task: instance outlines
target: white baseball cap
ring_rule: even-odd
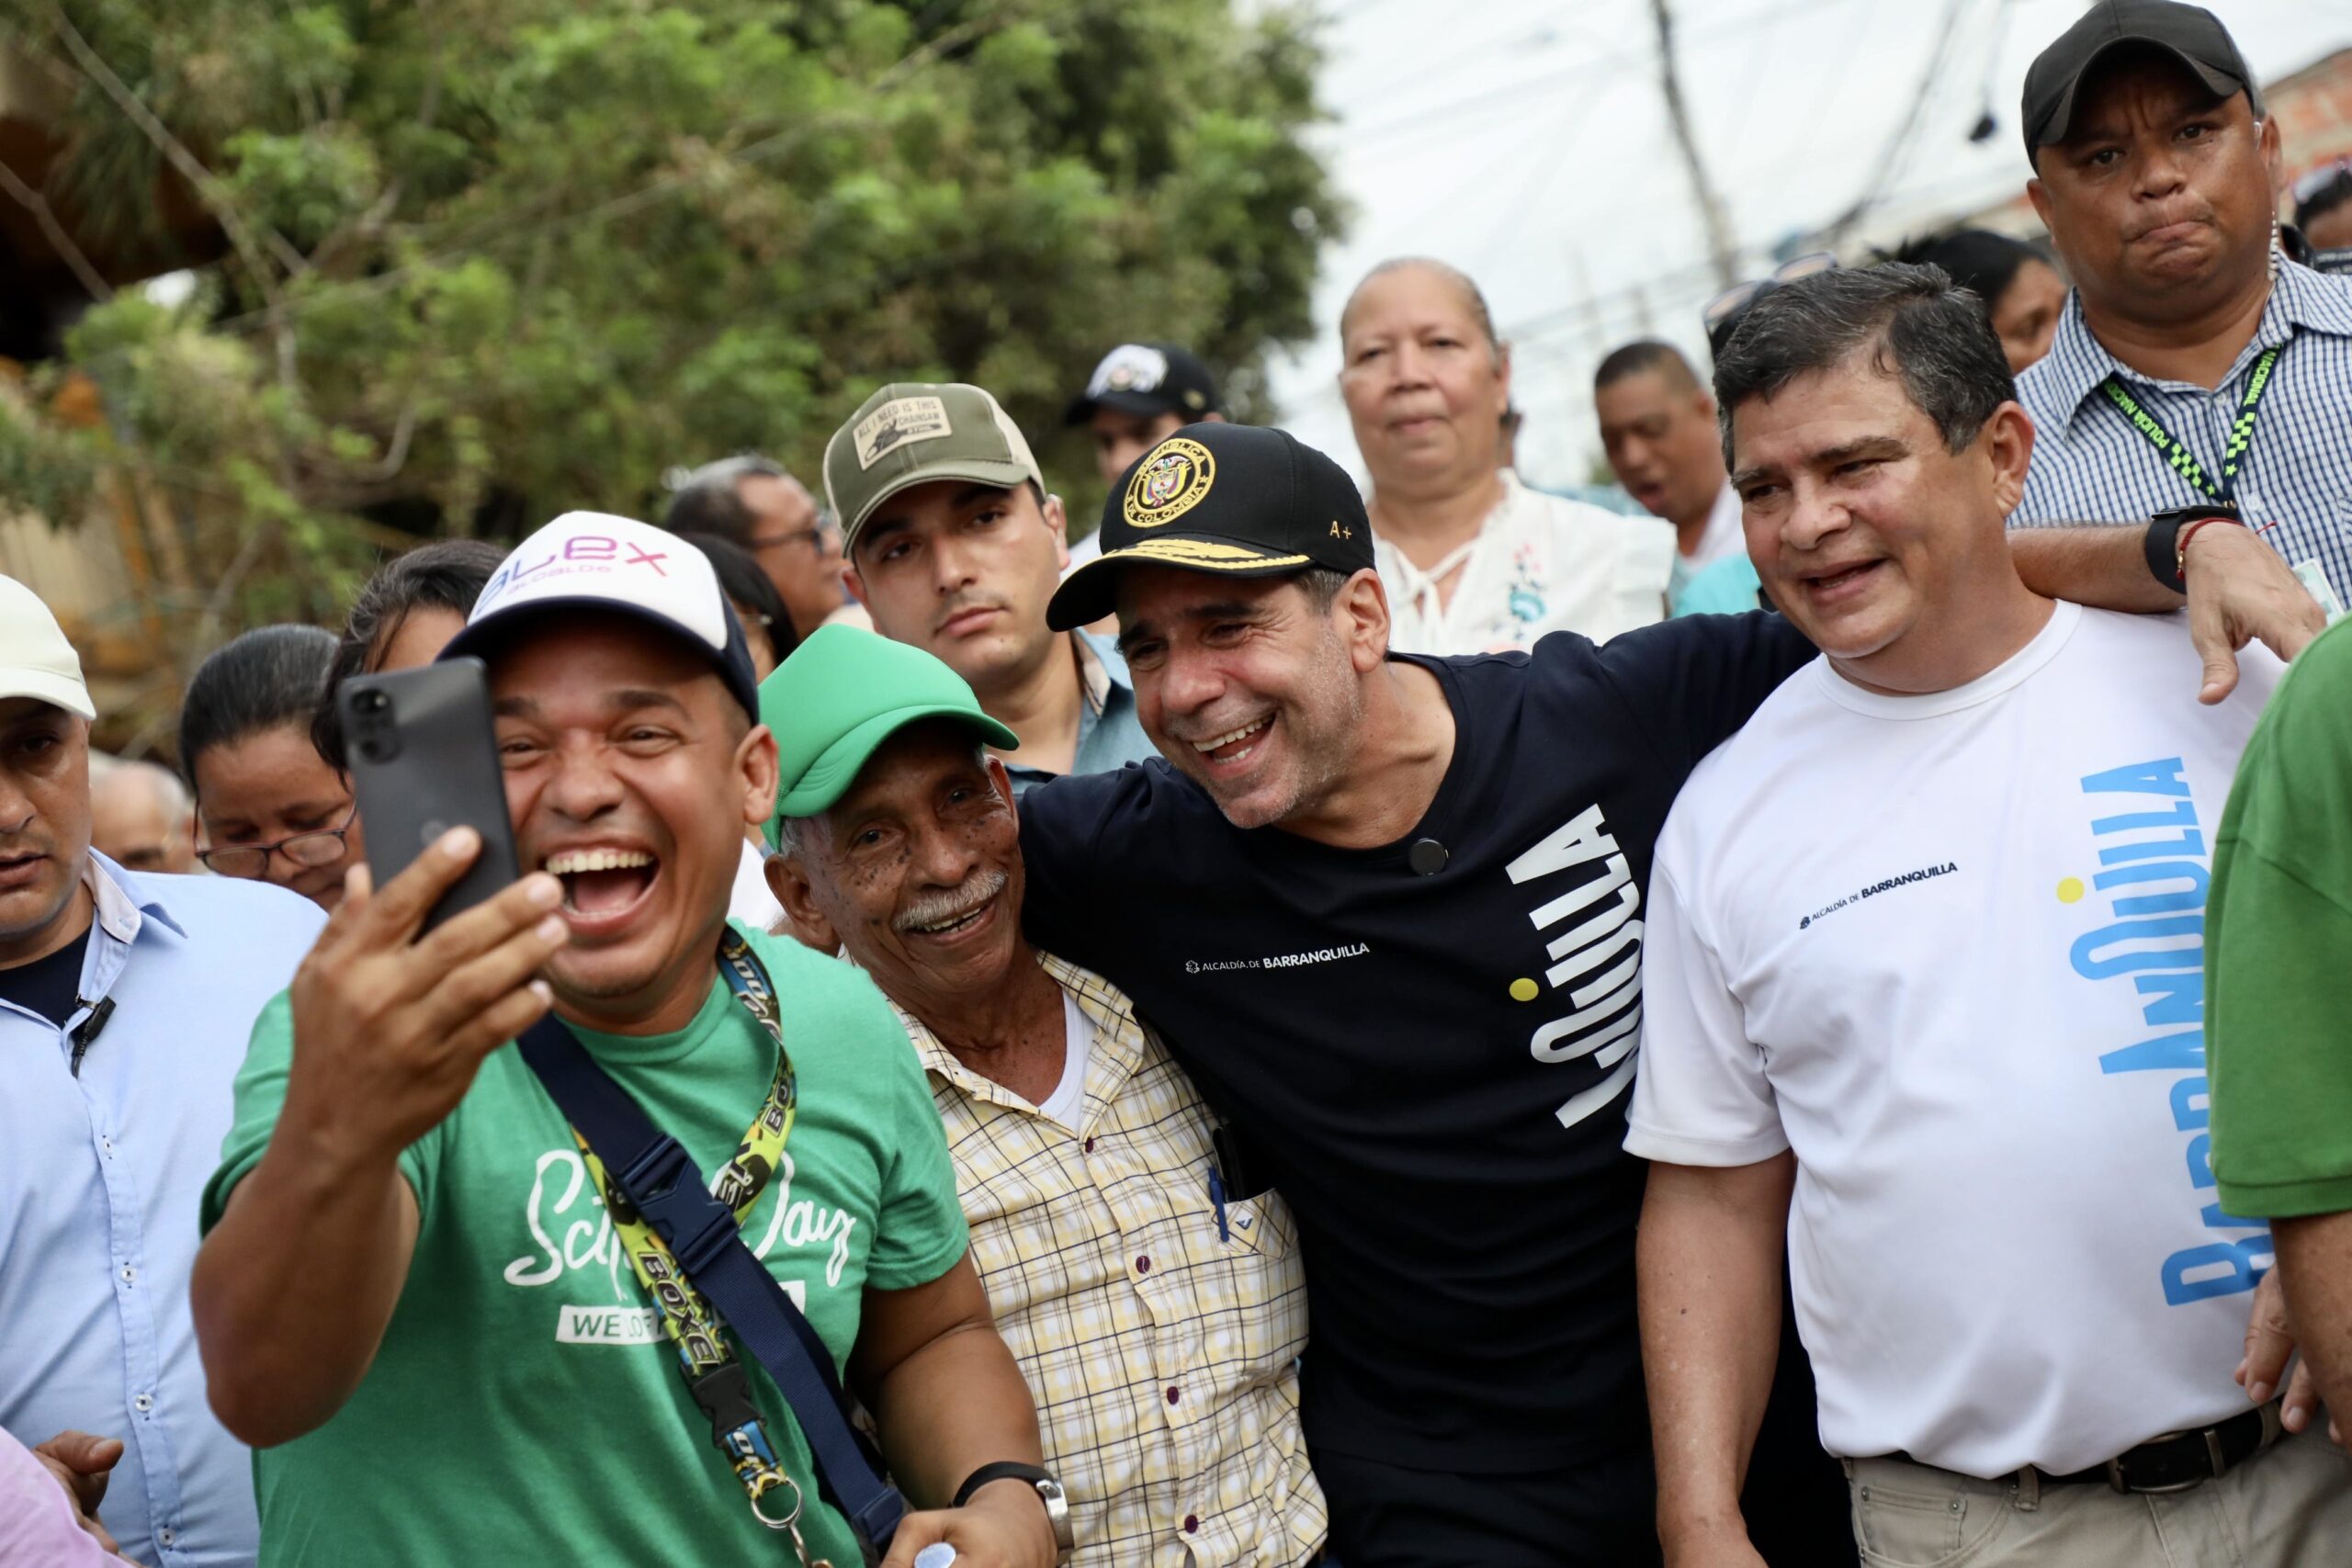
[[[95,709],[83,677],[78,656],[49,607],[30,589],[14,579],[0,575],[0,698],[21,697],[35,699],[95,720]]]
[[[757,720],[757,678],[740,623],[707,556],[672,533],[631,519],[593,512],[570,512],[533,533],[506,558],[476,601],[465,628],[440,654],[444,659],[479,653],[496,627],[503,632],[519,616],[569,608],[596,609],[636,616],[679,637],[711,660],[729,691]]]

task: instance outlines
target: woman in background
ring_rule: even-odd
[[[720,585],[743,630],[757,679],[763,682],[797,647],[794,627],[781,595],[755,557],[743,547],[716,534],[685,530],[675,536],[698,547],[710,559]]]
[[[354,803],[345,777],[318,756],[310,729],[337,641],[333,635],[315,626],[283,625],[256,628],[232,640],[203,660],[187,689],[179,718],[180,766],[196,797],[201,860],[215,874],[277,883],[332,911],[342,897],[345,869],[360,851],[353,829]]]
[[[2020,373],[2047,355],[2069,291],[2066,282],[2045,254],[2031,244],[1986,230],[1961,230],[1905,244],[1887,259],[1908,264],[1936,265],[1984,302],[2013,376]]]
[[[463,626],[473,604],[505,558],[506,551],[486,541],[457,538],[414,547],[383,563],[362,589],[352,606],[343,636],[335,647],[310,731],[319,755],[339,773],[348,772],[334,696],[342,683],[352,676],[417,668],[431,662]]]

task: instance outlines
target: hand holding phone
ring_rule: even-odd
[[[421,929],[429,931],[454,916],[487,900],[518,874],[484,665],[477,659],[460,658],[407,671],[352,678],[338,690],[337,697],[369,867],[379,886],[387,885],[452,827],[469,826],[481,836],[482,850],[461,878],[427,914]]]
[[[296,1046],[281,1126],[303,1127],[328,1146],[370,1157],[390,1157],[440,1122],[461,1100],[482,1059],[548,1010],[553,993],[537,973],[567,942],[559,880],[543,873],[518,879],[484,673],[479,660],[458,660],[424,669],[350,680],[339,692],[368,864],[349,874],[345,897],[300,968],[290,992]]]

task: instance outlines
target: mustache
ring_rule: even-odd
[[[893,918],[893,930],[904,932],[917,926],[934,925],[971,913],[999,896],[1010,881],[1007,874],[1000,869],[978,872],[956,887],[923,895]]]

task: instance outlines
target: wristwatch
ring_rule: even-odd
[[[978,1489],[998,1480],[1019,1479],[1032,1485],[1044,1506],[1057,1549],[1056,1565],[1068,1564],[1074,1548],[1074,1540],[1066,1495],[1059,1483],[1048,1472],[1037,1466],[1019,1461],[999,1461],[982,1465],[965,1480],[954,1497],[953,1506],[961,1508]]]
[[[2150,519],[2144,540],[2145,558],[2153,576],[2160,583],[2177,592],[2187,592],[2178,542],[2183,529],[2192,523],[2208,518],[2219,518],[2235,522],[2241,519],[2233,502],[2218,502],[2155,513]]]

